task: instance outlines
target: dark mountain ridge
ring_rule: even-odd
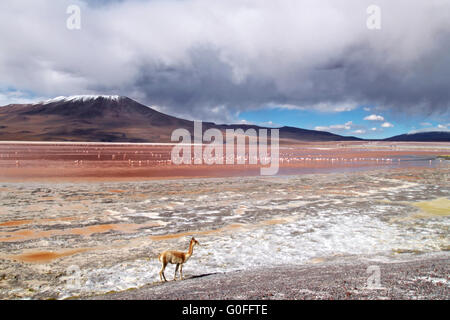
[[[398,135],[383,140],[385,141],[398,141],[425,142],[449,142],[450,140],[450,132],[436,131],[432,131],[428,132],[422,132],[406,134]]]

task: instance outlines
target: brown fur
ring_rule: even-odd
[[[183,274],[182,272],[183,264],[192,256],[193,252],[194,246],[199,243],[193,236],[190,242],[188,252],[183,252],[170,250],[162,252],[158,257],[158,260],[162,263],[162,267],[159,273],[161,281],[167,281],[164,274],[164,271],[168,263],[176,264],[174,279],[174,281],[176,280],[177,272],[180,267],[180,279],[183,280]]]

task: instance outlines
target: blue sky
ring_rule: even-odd
[[[313,110],[291,110],[280,107],[273,107],[260,110],[246,111],[239,113],[238,117],[241,122],[246,122],[266,126],[291,126],[314,130],[322,130],[342,135],[354,136],[362,138],[370,138],[377,139],[390,137],[396,135],[418,131],[429,131],[433,130],[440,131],[449,130],[449,124],[442,118],[440,122],[435,119],[426,118],[411,115],[406,118],[399,114],[393,114],[388,110],[377,110],[377,108],[362,106],[349,111],[333,112],[325,112]],[[374,115],[379,117],[369,117]],[[374,120],[364,120],[367,119],[376,119]]]

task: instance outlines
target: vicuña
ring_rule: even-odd
[[[182,272],[183,264],[192,256],[194,247],[195,245],[199,245],[199,243],[193,236],[190,242],[188,252],[183,252],[170,250],[162,252],[157,259],[162,263],[162,267],[159,273],[161,281],[167,281],[164,274],[164,271],[168,263],[176,264],[174,279],[176,281],[177,273],[178,269],[180,269],[180,279],[183,280],[183,274]]]

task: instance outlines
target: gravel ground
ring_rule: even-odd
[[[153,300],[197,300],[208,299],[217,300],[228,299],[245,300],[278,299],[288,300],[297,299],[436,299],[446,300],[450,298],[449,266],[450,258],[446,252],[435,257],[414,258],[417,260],[391,263],[385,263],[369,261],[335,261],[312,265],[298,266],[288,266],[265,268],[219,274],[201,275],[191,277],[183,281],[170,281],[166,283],[158,283],[132,290],[93,297],[90,299]],[[368,288],[368,278],[376,276],[378,266],[380,273],[380,288],[372,289]],[[169,268],[165,273],[169,274]]]

